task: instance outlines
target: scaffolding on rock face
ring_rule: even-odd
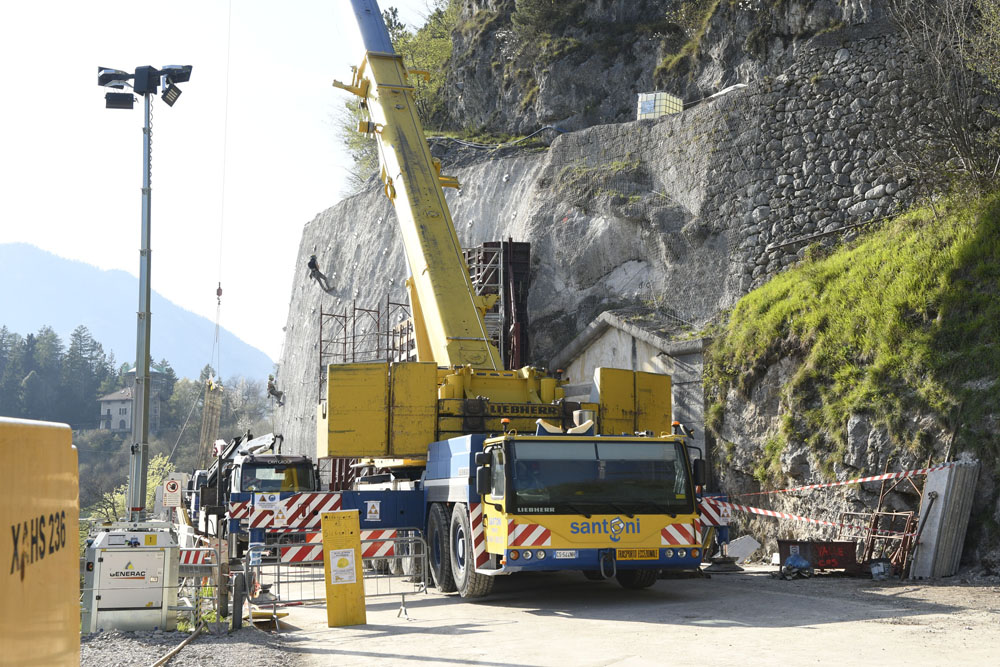
[[[393,300],[388,294],[382,302],[373,309],[359,307],[354,299],[350,307],[337,314],[320,309],[319,379],[318,398],[322,402],[326,389],[327,365],[379,361],[413,361],[416,357],[416,346],[410,309],[407,304]]]
[[[356,299],[340,313],[320,310],[318,358],[318,402],[326,397],[327,365],[381,361],[393,363],[418,360],[411,308],[403,299],[395,300],[388,293],[373,309],[359,306]],[[463,249],[475,293],[479,295],[498,295],[498,300],[485,316],[487,331],[493,343],[501,352],[506,369],[517,369],[528,362],[527,330],[528,326],[527,303],[530,280],[530,243],[508,241],[487,242],[477,247]]]
[[[484,318],[490,339],[500,352],[505,368],[509,370],[520,368],[527,363],[529,354],[527,330],[528,326],[527,301],[530,282],[530,243],[509,240],[486,242],[477,247],[462,249],[475,291],[477,295],[497,295],[498,299],[492,308],[487,311]]]

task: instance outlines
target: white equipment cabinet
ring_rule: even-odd
[[[176,609],[179,560],[179,546],[173,531],[162,523],[154,522],[144,523],[113,524],[96,534],[86,551],[84,601],[82,615],[82,632],[89,633],[113,629],[125,631],[144,630],[174,631],[176,624]]]

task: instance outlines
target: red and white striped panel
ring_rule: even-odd
[[[481,503],[470,503],[469,507],[470,515],[470,522],[472,534],[473,551],[475,560],[475,567],[480,568],[484,567],[488,560],[488,555],[486,551],[486,546],[482,506]]]
[[[703,499],[699,503],[700,518],[702,526],[727,526],[731,518],[731,510],[727,507],[719,507]]]
[[[311,533],[307,535],[307,544],[289,546],[280,548],[280,558],[282,563],[319,562],[323,561],[322,533]]]
[[[249,528],[267,528],[272,526],[274,517],[274,510],[261,510],[254,508],[250,514],[249,523],[248,521]]]
[[[228,513],[230,519],[245,519],[249,517],[252,508],[251,501],[247,500],[248,501],[234,501],[229,504]]]
[[[299,529],[321,529],[321,513],[326,512],[339,511],[341,507],[341,494],[328,492],[321,493],[299,493],[287,498],[282,501],[286,516],[285,527]]]
[[[533,547],[551,546],[551,534],[549,529],[541,525],[529,524],[518,524],[513,520],[508,520],[508,547]]]
[[[362,558],[380,558],[394,556],[395,552],[394,548],[395,543],[391,541],[376,541],[366,542],[366,540],[394,540],[397,536],[397,530],[378,530],[361,530],[361,542]]]
[[[661,545],[674,546],[700,546],[700,531],[695,524],[674,524],[666,527],[661,530]]]
[[[192,549],[180,549],[180,565],[201,565],[214,563],[214,551],[203,551]]]

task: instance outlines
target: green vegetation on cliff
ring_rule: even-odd
[[[711,428],[718,430],[723,414],[722,403],[730,388],[746,393],[776,360],[789,357],[800,363],[782,390],[782,430],[770,440],[756,476],[762,483],[780,479],[780,456],[786,442],[806,442],[817,451],[830,451],[828,466],[840,460],[846,445],[846,425],[851,414],[865,415],[873,425],[884,426],[897,445],[928,455],[943,444],[931,442],[931,434],[906,417],[916,414],[933,416],[942,428],[957,433],[955,450],[969,448],[994,461],[988,415],[999,415],[997,378],[1000,374],[1000,192],[983,198],[954,198],[914,209],[826,257],[808,253],[804,261],[742,298],[731,312],[729,322],[713,344],[706,371],[706,384],[717,403],[709,410]]]

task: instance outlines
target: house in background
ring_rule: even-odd
[[[133,366],[125,375],[126,387],[99,398],[101,415],[100,424],[100,429],[116,432],[131,432],[134,412],[134,393],[136,370]],[[160,390],[166,377],[164,369],[156,363],[150,365],[150,403],[149,426],[150,432],[158,432],[160,423]]]
[[[131,431],[133,402],[133,396],[131,387],[127,387],[99,398],[101,412],[100,429],[118,432],[126,432]]]
[[[550,369],[562,369],[562,377],[569,381],[565,388],[567,401],[585,402],[595,400],[594,385],[594,371],[599,367],[614,368],[667,374],[671,376],[672,394],[672,419],[695,431],[688,443],[699,448],[705,457],[711,459],[706,446],[705,420],[706,407],[703,386],[703,353],[709,339],[688,337],[693,326],[659,309],[630,308],[604,312],[552,359]]]

